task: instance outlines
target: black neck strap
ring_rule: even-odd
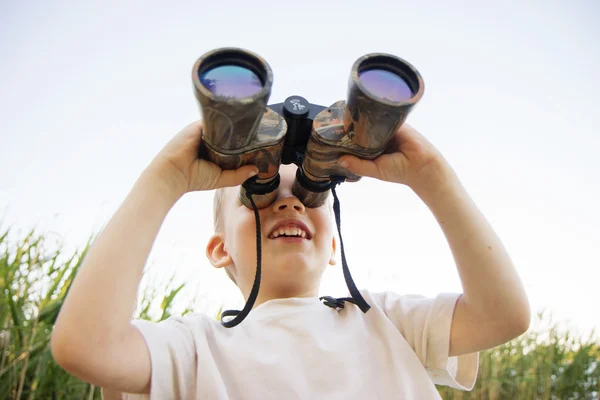
[[[252,197],[252,193],[247,189],[246,194],[252,205],[255,217],[256,225],[256,237],[257,265],[254,283],[250,294],[245,306],[242,311],[234,310],[226,310],[221,315],[221,324],[226,327],[229,328],[236,326],[247,316],[253,307],[259,293],[261,274],[261,261],[262,257],[261,244],[261,239],[260,218],[258,209]],[[231,320],[225,322],[223,318],[229,316],[236,316]]]
[[[345,177],[332,176],[331,179],[333,184],[331,189],[334,197],[334,205],[333,205],[337,227],[340,240],[342,264],[343,264],[343,272],[346,283],[350,293],[356,304],[364,314],[370,309],[370,305],[366,302],[355,285],[347,264],[341,230],[341,218],[340,203],[336,191],[336,187],[345,180]]]
[[[370,305],[366,302],[355,285],[346,262],[345,253],[341,231],[340,203],[335,190],[336,186],[345,181],[345,177],[341,176],[331,176],[331,183],[326,184],[331,187],[334,198],[334,205],[333,205],[338,232],[340,239],[341,253],[344,277],[352,298],[334,298],[327,296],[320,297],[321,300],[325,299],[324,305],[334,308],[344,308],[344,301],[348,301],[356,304],[364,314],[370,309]],[[230,328],[235,326],[242,322],[252,309],[259,293],[261,274],[261,261],[262,257],[261,240],[261,232],[259,211],[252,197],[253,194],[266,194],[252,192],[252,184],[243,187],[246,189],[246,196],[250,201],[254,212],[256,224],[257,265],[255,279],[252,289],[245,306],[242,311],[234,310],[226,310],[221,315],[221,324],[225,327]],[[233,319],[226,321],[223,318],[233,316]],[[318,188],[313,189],[323,189],[322,187]]]

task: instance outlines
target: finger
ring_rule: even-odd
[[[196,136],[201,132],[202,128],[202,120],[197,120],[190,123],[184,128],[183,128],[181,132],[189,135]]]
[[[229,187],[241,185],[243,183],[248,179],[258,173],[257,167],[253,165],[247,165],[239,168],[235,170],[223,170],[220,175],[217,184],[218,187]]]
[[[381,180],[381,172],[378,167],[376,163],[370,160],[366,160],[358,158],[354,156],[348,155],[340,157],[339,161],[341,166],[347,168],[351,172],[358,175],[363,176],[376,178]]]
[[[186,142],[190,140],[195,140],[199,141],[201,137],[202,126],[202,122],[200,119],[189,124],[182,129],[175,135],[173,139],[179,142],[181,141]]]
[[[196,151],[201,142],[202,130],[202,123],[200,120],[189,124],[180,131],[173,137],[170,140],[165,147],[170,152],[179,152],[183,148],[188,152],[192,152]]]
[[[404,123],[398,130],[394,138],[398,140],[398,144],[401,146],[410,141],[414,142],[415,140],[423,142],[428,144],[428,140],[417,130],[411,126],[407,123]]]
[[[181,132],[183,139],[187,143],[189,148],[196,149],[200,144],[202,136],[202,131],[203,125],[201,120],[198,120],[191,123],[184,128]]]

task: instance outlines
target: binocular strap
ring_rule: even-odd
[[[357,305],[364,314],[370,309],[370,305],[366,302],[355,285],[347,265],[341,232],[340,203],[336,193],[335,188],[344,179],[334,179],[338,177],[332,177],[332,185],[331,189],[334,197],[334,205],[333,205],[338,232],[340,237],[341,253],[343,268],[343,272],[346,283],[352,297],[336,298],[329,296],[323,296],[318,299],[322,300],[325,299],[324,304],[332,308],[344,308],[344,302],[347,301]],[[252,289],[245,306],[242,311],[234,310],[226,310],[221,315],[221,324],[225,327],[230,328],[235,326],[242,322],[252,309],[259,292],[261,275],[261,264],[262,256],[261,237],[260,218],[258,209],[252,197],[252,192],[246,189],[246,196],[250,201],[254,212],[256,225],[257,265],[255,279]],[[223,318],[233,316],[234,318],[227,321]]]

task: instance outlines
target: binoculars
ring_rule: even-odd
[[[424,82],[418,71],[406,61],[390,54],[378,53],[367,54],[357,60],[351,68],[346,99],[338,101],[328,107],[309,103],[305,98],[295,95],[289,97],[282,103],[267,105],[273,83],[273,72],[265,60],[252,52],[237,48],[220,48],[206,53],[195,62],[192,73],[193,87],[203,120],[202,138],[199,156],[215,163],[223,169],[235,169],[250,163],[258,168],[258,174],[244,182],[239,194],[242,204],[252,209],[249,193],[258,209],[266,207],[276,199],[279,182],[279,168],[281,164],[294,164],[298,166],[292,193],[307,207],[319,207],[325,202],[333,185],[342,181],[357,182],[361,177],[340,166],[338,161],[341,156],[348,154],[364,159],[373,160],[383,153],[399,127],[403,124],[413,107],[424,94]]]

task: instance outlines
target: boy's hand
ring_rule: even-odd
[[[202,121],[197,121],[187,126],[172,139],[167,144],[152,161],[148,168],[179,196],[192,191],[199,191],[216,189],[224,187],[241,185],[247,179],[257,173],[258,169],[252,165],[246,165],[234,170],[223,170],[217,165],[207,160],[200,159],[198,154],[201,141]]]
[[[447,178],[451,168],[438,150],[424,137],[416,130],[405,123],[397,130],[384,153],[374,160],[364,160],[350,155],[340,156],[340,164],[355,174],[407,185],[417,192],[424,190],[433,190]]]

